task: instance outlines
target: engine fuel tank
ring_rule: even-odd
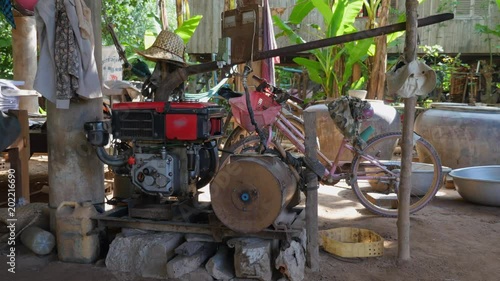
[[[282,211],[286,210],[292,200],[297,189],[297,181],[287,165],[277,157],[272,155],[240,156],[231,156],[231,161],[220,170],[215,177],[210,187],[212,207],[219,220],[232,230],[242,233],[253,233],[261,231],[274,223]]]

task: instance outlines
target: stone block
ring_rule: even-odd
[[[184,275],[194,271],[204,263],[209,258],[215,254],[216,247],[216,243],[211,243],[205,242],[204,246],[199,249],[196,253],[191,256],[178,255],[168,262],[166,267],[167,273],[168,278],[179,278]]]
[[[212,281],[214,280],[210,274],[202,267],[199,267],[199,268],[191,272],[184,275],[177,279],[173,279],[173,280],[186,281]]]
[[[286,249],[281,251],[275,261],[275,267],[291,281],[300,281],[304,279],[306,258],[305,257],[305,252],[302,246],[299,242],[292,240],[289,247]]]
[[[179,255],[187,256],[191,256],[196,253],[202,248],[204,247],[206,243],[204,242],[192,241],[194,242],[185,242],[175,249],[175,253]]]
[[[235,248],[234,259],[234,268],[236,277],[241,278],[252,278],[262,280],[272,280],[272,271],[271,262],[272,258],[271,251],[271,240],[267,240],[256,238],[236,238],[228,241],[228,246],[234,248]]]
[[[223,280],[225,281],[230,280],[235,277],[233,262],[233,257],[230,256],[229,249],[224,245],[220,245],[215,255],[207,261],[205,267],[208,272],[211,276],[217,280]]]
[[[105,261],[107,268],[113,271],[128,272],[138,276],[153,278],[165,278],[167,274],[166,266],[168,261],[175,256],[174,250],[183,242],[183,235],[178,233],[157,233],[153,234],[136,235],[127,237],[117,236],[111,244]]]
[[[185,240],[189,242],[195,241],[204,242],[216,242],[214,238],[211,236],[206,234],[202,234],[188,233],[189,234],[185,234]]]

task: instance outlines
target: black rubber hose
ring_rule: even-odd
[[[120,167],[126,165],[128,160],[128,159],[125,155],[113,156],[109,155],[104,148],[105,147],[96,147],[96,152],[99,159],[104,163],[110,166],[116,167]]]

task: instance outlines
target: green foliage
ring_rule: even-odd
[[[493,37],[500,37],[500,24],[497,24],[495,27],[491,28],[487,25],[477,24],[474,27],[476,32],[478,32],[486,36],[486,42],[488,45],[490,59],[489,62],[490,65],[493,65],[493,60],[494,46],[492,46],[492,41]],[[500,48],[500,46],[495,46],[496,48]]]
[[[202,16],[201,15],[197,15],[183,21],[182,25],[178,27],[175,31],[176,34],[180,36],[183,40],[185,44],[187,44],[191,38],[199,24],[202,18]]]
[[[2,19],[0,22],[0,79],[13,79],[13,67],[12,46],[12,36],[11,29],[10,25],[6,21]]]
[[[115,32],[121,45],[123,46],[129,59],[135,58],[135,50],[145,50],[144,41],[144,37],[147,31],[153,30],[157,35],[161,29],[157,15],[158,11],[155,0],[148,0],[144,1],[136,0],[108,0],[102,2],[102,14],[103,18],[102,31],[102,39],[103,45],[114,45],[110,34],[106,28],[106,23],[113,24]]]
[[[322,86],[323,91],[318,93],[319,96],[336,98],[343,94],[348,86],[352,75],[352,68],[355,63],[359,63],[363,66],[363,60],[368,56],[368,52],[373,42],[373,38],[351,42],[341,45],[336,45],[309,51],[314,55],[314,59],[304,58],[295,58],[293,61],[307,69],[309,78]],[[363,0],[339,0],[334,2],[326,0],[304,0],[298,2],[294,7],[287,22],[282,21],[278,16],[273,17],[275,25],[279,27],[282,31],[278,36],[286,35],[292,43],[302,43],[306,41],[300,37],[294,29],[293,26],[301,23],[310,12],[315,9],[322,15],[325,28],[324,32],[316,26],[312,26],[318,38],[326,38],[343,35],[349,33],[355,32],[354,22],[363,5]],[[335,72],[335,64],[340,62],[340,60],[345,60],[345,67],[343,71]]]
[[[453,57],[443,54],[443,47],[439,45],[430,46],[426,45],[418,47],[425,53],[422,57],[426,62],[436,73],[437,83],[436,88],[440,88],[444,92],[450,92],[451,80],[452,74],[460,69],[466,68],[470,68],[469,64],[462,63],[460,57],[460,53]]]

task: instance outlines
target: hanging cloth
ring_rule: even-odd
[[[68,108],[70,99],[77,97],[77,92],[79,85],[79,73],[78,69],[80,66],[81,57],[76,43],[75,36],[64,5],[64,0],[56,0],[55,38],[54,61],[57,66],[56,71],[56,97],[59,107]]]
[[[12,28],[16,28],[16,27],[12,11],[12,5],[11,0],[0,0],[1,10],[2,13],[5,17],[7,21],[12,27]]]
[[[406,98],[417,96],[426,96],[435,88],[436,82],[436,75],[433,69],[426,65],[424,61],[418,60],[411,61],[410,63],[406,64],[404,60],[401,58],[391,69],[386,72],[386,77],[389,95],[393,96],[396,94],[401,97]]]
[[[263,50],[266,51],[278,48],[275,38],[269,3],[269,0],[264,0],[263,15]],[[266,79],[271,85],[276,85],[275,76],[275,64],[280,62],[279,57],[275,57],[262,60],[261,68],[262,78]]]
[[[330,115],[334,122],[336,126],[342,133],[345,137],[351,139],[359,135],[359,130],[361,126],[361,120],[363,116],[363,112],[371,107],[368,101],[353,97],[345,96],[341,96],[341,97],[331,102],[327,105]]]
[[[78,98],[90,99],[102,97],[101,85],[94,56],[94,41],[93,37],[90,10],[83,0],[39,0],[35,8],[35,12],[38,40],[40,47],[40,53],[38,67],[33,87],[59,109],[69,109],[70,100]]]

